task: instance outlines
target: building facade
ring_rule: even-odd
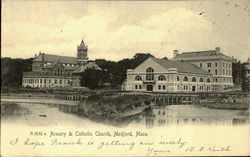
[[[129,91],[144,91],[165,92],[212,92],[212,78],[213,80],[212,74],[193,64],[187,62],[181,61],[174,61],[150,57],[137,67],[134,69],[127,69],[127,78],[123,85],[123,89]]]
[[[213,83],[212,88],[213,91],[218,91],[229,90],[233,87],[232,67],[233,58],[227,56],[220,52],[220,48],[216,46],[215,50],[204,51],[188,52],[179,53],[178,50],[174,50],[174,58],[170,60],[175,61],[183,61],[191,63],[197,66],[210,73],[212,76],[211,82]]]
[[[93,62],[88,62],[87,52],[89,48],[85,45],[83,39],[82,42],[77,47],[77,57],[73,57],[54,55],[42,53],[41,52],[37,55],[35,55],[35,58],[32,63],[32,71],[26,72],[23,73],[22,86],[25,87],[37,87],[41,88],[60,87],[80,87],[80,78],[79,74],[84,71],[88,68],[101,69]]]

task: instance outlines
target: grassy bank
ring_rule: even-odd
[[[219,103],[213,102],[215,103],[208,103],[200,104],[196,104],[197,106],[206,107],[212,109],[221,109],[236,110],[245,110],[249,109],[249,104],[243,103]]]
[[[20,105],[16,103],[1,103],[1,118],[14,117],[16,117],[28,114],[30,113],[30,110],[26,108],[25,108]]]
[[[138,113],[139,113],[149,106],[152,98],[146,95],[122,95],[104,96],[99,94],[95,94],[87,98],[86,101],[80,103],[80,109],[78,113],[79,114],[97,122],[108,123],[114,125],[121,125],[121,124],[125,125],[135,118],[132,117],[136,117]]]

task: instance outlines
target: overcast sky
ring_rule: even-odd
[[[150,53],[157,57],[173,57],[173,50],[176,49],[182,52],[190,51],[209,50],[221,47],[221,51],[228,56],[233,56],[243,61],[250,57],[250,1],[246,0],[228,1],[230,0],[220,1],[212,0],[208,1],[143,1],[79,1],[18,1],[2,0],[2,49],[1,53],[2,57],[25,58],[33,57],[40,51],[46,53],[69,56],[76,56],[76,50],[77,46],[83,38],[89,49],[88,54],[90,59],[102,58],[110,60],[116,60],[133,57],[135,53],[144,52]]]

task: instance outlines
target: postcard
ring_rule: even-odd
[[[111,0],[97,1],[19,0],[14,1],[2,0],[1,32],[2,36],[1,53],[1,156],[233,156],[243,156],[250,155],[249,130],[250,123],[249,119],[250,59],[249,31],[250,25],[249,14],[250,1],[242,0],[208,1],[177,1],[173,0],[153,1],[144,0],[130,1],[115,1]]]

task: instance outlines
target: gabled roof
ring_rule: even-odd
[[[76,57],[62,56],[49,54],[41,53],[43,54],[39,54],[33,61],[42,61],[42,55],[44,55],[44,61],[47,62],[51,62],[51,63],[58,60],[62,62],[62,63],[75,64],[76,64],[77,60],[77,58]]]
[[[218,52],[215,50],[209,50],[207,51],[200,51],[188,52],[184,52],[180,54],[179,54],[172,59],[173,60],[177,60],[184,59],[182,60],[188,59],[203,58],[205,59],[205,57],[214,58],[221,58],[229,60],[232,60],[232,58],[223,54],[224,53]]]
[[[172,68],[177,68],[177,72],[182,73],[189,73],[196,74],[207,75],[211,75],[210,73],[195,65],[184,61],[173,61],[169,60],[161,59],[151,57],[149,58],[156,62],[162,66],[167,69]]]
[[[103,70],[94,62],[90,62],[86,64],[87,65],[76,67],[78,68],[74,71],[72,72],[77,73],[84,72],[85,70],[89,68],[90,69]]]

